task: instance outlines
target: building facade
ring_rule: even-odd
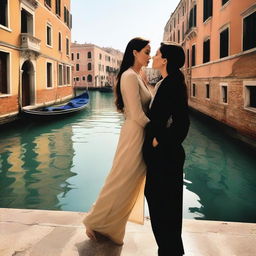
[[[37,107],[42,105],[46,105],[72,97],[73,91],[72,85],[70,53],[71,31],[71,27],[72,17],[70,13],[70,0],[21,0],[17,1],[3,0],[0,3],[0,123],[6,122],[16,117],[22,107]]]
[[[256,4],[255,0],[245,0],[241,1],[233,0],[181,0],[165,26],[164,39],[174,41],[182,45],[186,54],[186,62],[184,68],[184,72],[187,82],[189,94],[189,105],[200,112],[217,120],[233,128],[240,134],[255,139],[256,137]]]
[[[93,44],[84,44],[72,43],[71,48],[71,56],[74,69],[73,72],[74,86],[78,88],[93,88],[102,87],[108,85],[113,86],[115,83],[116,76],[120,66],[123,56],[123,55],[120,51],[110,48],[102,48],[97,46]]]

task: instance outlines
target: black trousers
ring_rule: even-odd
[[[180,256],[184,254],[183,242],[181,237],[182,227],[182,213],[183,191],[183,169],[185,154],[182,146],[180,145],[171,149],[162,148],[159,146],[155,148],[144,148],[143,153],[147,168],[145,194],[148,204],[152,228],[158,247],[158,256]]]

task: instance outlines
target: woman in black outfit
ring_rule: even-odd
[[[152,227],[155,238],[158,245],[158,256],[179,256],[184,254],[184,250],[181,236],[182,226],[182,210],[183,188],[183,168],[185,157],[185,153],[182,144],[187,135],[190,123],[189,119],[188,110],[186,86],[183,73],[179,69],[184,65],[185,55],[182,47],[173,43],[162,43],[156,54],[153,58],[153,68],[160,70],[163,79],[157,83],[155,90],[155,96],[152,101],[148,116],[150,120],[146,127],[145,141],[143,147],[143,154],[147,167],[145,194],[148,204]]]

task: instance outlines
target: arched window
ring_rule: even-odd
[[[88,63],[88,70],[91,70],[92,68],[91,63]]]
[[[89,57],[87,58],[91,58],[91,52],[88,52],[87,56]]]
[[[92,75],[88,75],[87,78],[87,82],[92,82]]]

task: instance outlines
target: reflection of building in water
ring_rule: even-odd
[[[189,210],[197,215],[203,217],[195,217],[198,219],[202,219],[228,221],[241,221],[256,222],[256,210],[255,187],[256,173],[254,172],[255,166],[255,160],[241,156],[239,151],[239,147],[235,148],[233,144],[227,141],[226,138],[220,136],[217,131],[213,129],[213,134],[208,133],[204,127],[199,123],[194,120],[190,128],[189,135],[184,143],[186,154],[186,159],[184,171],[184,177],[188,182],[184,182],[186,188],[196,194],[199,198],[200,207],[190,207]],[[246,170],[246,172],[241,172],[241,170]]]
[[[67,179],[75,174],[71,173],[74,151],[72,141],[72,127],[68,126],[58,130],[53,130],[53,132],[48,132],[44,133],[40,127],[36,130],[36,134],[24,133],[20,139],[13,139],[9,141],[9,145],[5,145],[6,152],[0,152],[1,168],[0,177],[1,175],[1,190],[6,193],[0,195],[0,207],[28,208],[49,209],[59,209],[60,205],[57,196],[64,192],[64,194],[70,190]]]

